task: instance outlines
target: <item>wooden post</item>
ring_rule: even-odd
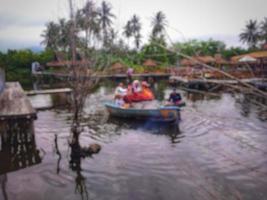
[[[3,91],[5,86],[5,73],[4,69],[0,67],[0,95]]]

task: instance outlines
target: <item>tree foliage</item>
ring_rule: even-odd
[[[212,56],[218,53],[222,53],[225,50],[226,46],[222,41],[215,40],[211,39],[210,39],[206,41],[194,40],[190,40],[187,42],[182,43],[180,42],[174,44],[173,48],[182,53],[190,56],[201,55],[210,55]]]

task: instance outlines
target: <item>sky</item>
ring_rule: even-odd
[[[239,40],[238,36],[245,26],[246,22],[250,19],[255,19],[260,21],[267,16],[267,0],[127,0],[109,0],[113,8],[113,12],[117,17],[114,21],[115,29],[121,32],[126,22],[133,14],[137,14],[141,19],[143,40],[146,40],[151,30],[151,20],[153,15],[158,11],[163,11],[166,15],[168,22],[167,30],[170,42],[178,41],[183,42],[193,38],[200,39],[207,39],[211,38],[224,41],[229,46],[242,46]],[[62,17],[68,17],[68,0],[0,0],[0,51],[5,51],[8,49],[15,49],[39,47],[42,40],[41,34],[45,27],[45,23],[52,20],[55,21]],[[86,0],[76,0],[76,7],[80,7],[84,4]],[[99,5],[102,1],[94,0]]]

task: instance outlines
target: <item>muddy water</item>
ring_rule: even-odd
[[[118,120],[109,117],[102,103],[112,98],[112,91],[110,87],[102,86],[86,101],[85,116],[89,118],[83,122],[84,130],[80,138],[81,145],[86,146],[91,143],[99,143],[102,147],[100,153],[81,160],[81,172],[71,170],[69,166],[70,150],[68,143],[70,133],[71,113],[66,109],[55,109],[38,112],[38,118],[34,123],[34,127],[36,146],[42,159],[41,163],[9,172],[0,175],[0,199],[64,199],[129,199],[133,200],[146,199],[186,200],[197,199],[203,200],[216,199],[228,200],[233,199],[262,200],[267,198],[267,122],[259,119],[258,110],[245,102],[242,96],[235,97],[229,94],[223,94],[219,97],[214,98],[182,92],[183,97],[188,105],[181,111],[182,119],[179,132],[171,127],[157,124]],[[32,103],[37,107],[50,107],[55,99],[48,95],[32,96]],[[161,99],[168,96],[170,90],[165,84],[156,86],[157,97]],[[55,135],[57,135],[57,146],[55,142]]]

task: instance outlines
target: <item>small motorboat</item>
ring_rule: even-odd
[[[112,102],[109,102],[104,104],[111,116],[114,116],[124,118],[132,118],[148,120],[164,122],[178,122],[180,119],[180,108],[176,106],[161,106],[157,108],[136,108],[132,107],[126,108],[121,107]]]

